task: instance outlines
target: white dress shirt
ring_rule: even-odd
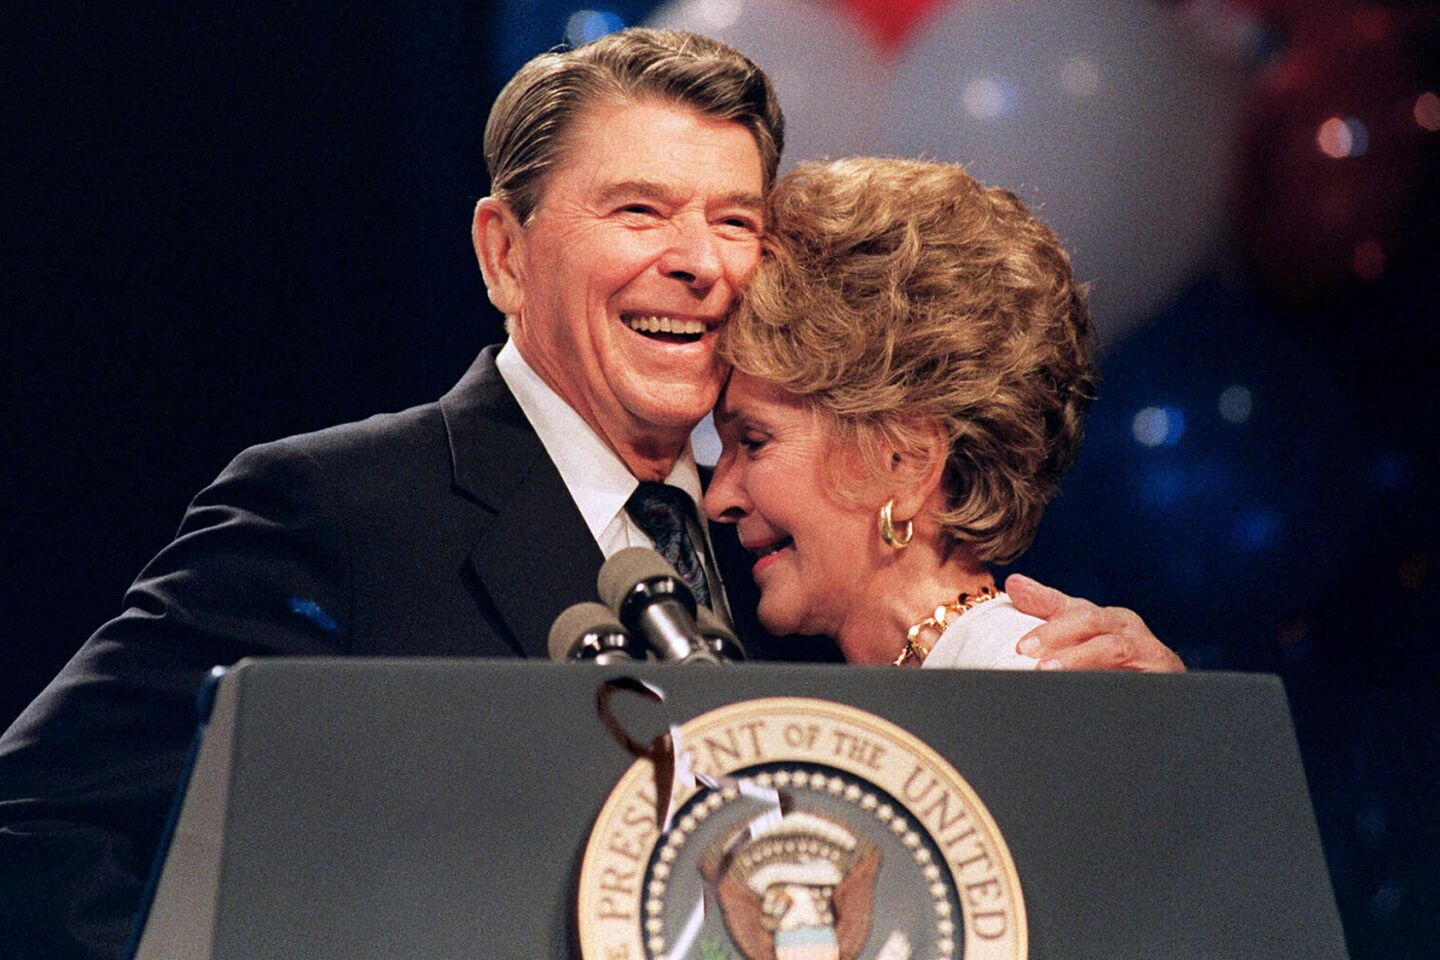
[[[629,546],[654,547],[653,541],[629,515],[624,506],[639,484],[619,456],[559,394],[532,369],[512,340],[506,342],[496,357],[497,369],[544,446],[603,555],[607,558]],[[695,507],[695,519],[703,516],[699,505],[703,493],[694,456],[688,443],[664,482],[685,491]],[[713,561],[706,524],[691,521],[689,531],[697,544],[703,544],[702,560],[718,612],[728,619],[728,605]]]

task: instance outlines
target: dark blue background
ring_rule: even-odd
[[[129,9],[30,5],[1,26],[8,103],[0,140],[7,275],[0,311],[5,467],[0,476],[6,573],[0,598],[0,724],[13,717],[97,625],[117,612],[122,591],[147,559],[169,539],[188,500],[245,445],[435,398],[457,378],[481,346],[500,337],[468,245],[469,212],[487,189],[479,145],[488,106],[503,81],[529,56],[563,39],[570,6],[538,0],[485,5],[362,1],[255,6],[149,2]],[[1440,417],[1436,196],[1412,197],[1406,243],[1382,282],[1347,289],[1320,308],[1290,312],[1269,303],[1228,253],[1151,322],[1110,351],[1083,454],[1021,568],[1074,594],[1134,607],[1195,667],[1274,671],[1285,678],[1347,934],[1355,957],[1432,957],[1440,940],[1439,709],[1436,705],[1440,524],[1435,505]],[[1154,405],[1185,425],[1153,449],[1135,442],[1135,413]],[[1218,395],[1236,384],[1251,391],[1252,415],[1240,425],[1219,416]],[[607,5],[625,23],[642,19],[650,4]],[[1424,179],[1437,183],[1433,146]]]

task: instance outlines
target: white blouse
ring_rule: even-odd
[[[1019,611],[1002,591],[994,599],[975,605],[951,622],[929,653],[922,665],[927,668],[1010,669],[1023,670],[1034,669],[1039,660],[1016,653],[1015,647],[1021,637],[1044,621]]]

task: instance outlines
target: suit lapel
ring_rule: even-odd
[[[519,655],[546,657],[548,631],[555,617],[573,603],[597,599],[595,582],[603,557],[563,481],[495,366],[496,346],[483,351],[460,382],[439,401],[449,437],[455,489],[491,514],[469,557],[487,609],[483,611]],[[838,650],[825,638],[773,638],[760,626],[755,616],[758,591],[749,573],[753,558],[740,547],[732,524],[711,525],[717,563],[739,635],[754,659],[839,660]]]
[[[548,631],[555,617],[572,603],[596,599],[595,579],[603,558],[557,470],[494,365],[495,347],[484,350],[459,384],[440,400],[449,438],[455,488],[494,515],[471,551],[470,562],[482,591],[519,654],[546,657]]]

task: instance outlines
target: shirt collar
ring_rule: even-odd
[[[532,369],[511,339],[499,352],[495,360],[500,374],[539,437],[597,542],[607,527],[623,512],[626,502],[639,484],[621,459],[560,395]],[[688,442],[665,482],[686,491],[698,511],[702,492],[698,470]]]

